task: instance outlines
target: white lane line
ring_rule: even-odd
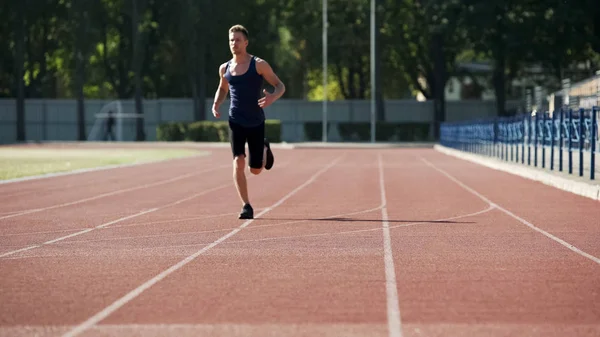
[[[131,215],[106,223],[100,225],[95,227],[86,229],[60,238],[48,241],[38,245],[33,245],[28,247],[13,251],[8,252],[0,255],[0,259],[1,258],[21,252],[41,247],[48,244],[52,244],[63,240],[69,238],[83,234],[99,229],[101,229],[111,225],[117,223],[146,214],[170,207],[190,200],[200,196],[217,190],[222,189],[231,185],[231,183],[226,183],[210,189],[194,194],[190,196],[162,206]]]
[[[120,222],[139,216],[156,211],[159,208],[155,208],[148,210],[144,211],[108,222],[92,228],[88,228],[65,236],[44,242],[38,245],[34,245],[20,249],[0,254],[0,258],[1,258],[40,247],[51,244],[76,236],[90,232],[94,230],[106,227],[116,223]]]
[[[103,198],[106,197],[124,193],[147,188],[158,186],[171,183],[180,180],[199,175],[208,172],[228,167],[231,165],[220,165],[204,170],[186,174],[177,176],[173,178],[168,179],[152,183],[124,189],[117,190],[112,192],[105,193],[90,197],[74,201],[41,208],[26,210],[13,214],[0,217],[0,220],[11,218],[23,215],[35,213],[58,208],[74,205]]]
[[[377,231],[381,230],[381,226],[376,228],[371,228],[356,230],[331,232],[301,235],[272,237],[267,237],[259,239],[237,240],[228,241],[226,244],[255,242],[275,240],[286,239],[294,239],[314,237],[339,235],[352,234],[356,234]],[[485,209],[476,212],[448,218],[433,220],[429,223],[419,222],[415,222],[391,226],[389,226],[389,229],[394,229],[403,227],[420,226],[427,224],[435,224],[435,222],[465,218],[486,213],[494,209],[494,206],[490,206]],[[152,248],[177,248],[189,246],[196,246],[201,243],[190,245],[182,245],[160,246],[155,246]]]
[[[66,229],[58,230],[46,231],[28,232],[18,233],[14,233],[0,234],[0,237],[7,237],[18,236],[31,235],[52,234],[56,233],[71,232],[84,229],[85,228],[73,228],[71,229]]]
[[[444,175],[451,180],[474,195],[510,216],[534,230],[542,234],[567,248],[580,255],[600,264],[600,258],[594,256],[581,250],[573,245],[537,227],[528,221],[516,215],[508,210],[497,204],[462,182],[444,170],[436,166],[424,158],[420,157],[426,164]]]
[[[387,304],[387,312],[389,336],[394,337],[402,337],[402,332],[401,319],[397,289],[396,275],[393,256],[389,223],[389,219],[387,209],[387,204],[382,157],[379,153],[378,158],[379,180],[381,196],[381,202],[383,206],[381,210],[382,214],[382,222],[384,241],[384,259],[386,282]]]
[[[231,186],[231,183],[226,183],[203,191],[165,205],[132,215],[121,218],[98,226],[93,228],[89,228],[63,237],[45,242],[41,244],[35,245],[12,251],[0,255],[0,259],[1,258],[21,252],[41,247],[44,245],[55,243],[63,240],[69,238],[90,232],[91,231],[104,228],[113,224],[145,214],[153,212],[173,206],[195,198],[209,193],[215,191]]]
[[[27,251],[36,248],[40,247],[40,245],[32,245],[34,246],[30,246],[19,249],[18,250],[10,251],[6,253],[0,255],[0,258],[12,255],[17,253]]]
[[[191,218],[170,220],[128,224],[124,225],[116,226],[111,226],[111,228],[120,228],[124,227],[137,226],[160,223],[168,223],[178,221],[193,220],[198,219],[202,219],[225,216],[230,215],[239,214],[237,213],[227,213],[223,214],[208,214],[204,216],[193,217]],[[0,237],[11,236],[33,235],[40,234],[47,234],[65,232],[78,230],[75,228],[73,229],[69,229],[50,231],[30,232],[18,233],[0,234]],[[192,195],[192,198],[194,198],[207,193],[229,186],[229,184],[223,184],[225,185],[220,185],[207,191],[204,191],[199,194]],[[285,167],[290,163],[286,162],[279,165],[279,167]],[[246,178],[248,179],[252,179],[253,175]],[[160,207],[160,209],[164,208],[170,205]],[[184,201],[190,200],[187,197]]]
[[[237,233],[252,223],[253,219],[246,221],[234,230],[216,240],[162,272],[138,287],[134,289],[127,294],[85,321],[67,333],[62,336],[66,337],[75,336],[90,328],[107,317],[114,312],[169,275],[178,270],[201,255]],[[274,204],[266,208],[254,217],[259,217],[267,213],[277,207],[304,188],[312,183],[321,175],[332,167],[343,158],[343,154],[335,160],[317,172],[304,183],[290,192]]]
[[[380,231],[382,227],[359,229],[348,231],[342,231],[310,234],[283,236],[265,237],[258,239],[236,240],[231,240],[222,243],[225,244],[258,242],[270,241],[316,237],[340,235],[364,233],[369,232]],[[429,223],[425,222],[411,222],[398,225],[390,226],[391,229],[414,226],[421,226],[427,224],[435,224],[435,222],[462,219],[473,216],[484,214],[496,208],[495,206],[489,206],[484,209],[471,213],[458,215],[452,217],[433,220]],[[194,244],[180,245],[152,246],[152,249],[177,248],[193,247],[207,245],[211,242],[199,242]],[[291,224],[292,222],[277,223],[279,224],[253,226],[246,229],[259,229],[263,227],[267,227]],[[31,258],[45,257],[50,255],[33,255],[20,257],[8,258],[5,260],[13,260]],[[219,232],[227,230],[231,230],[234,228],[228,228],[223,230],[211,230],[194,232],[194,234],[211,233]],[[64,244],[79,243],[96,242],[96,240],[80,240],[76,241],[62,242]],[[361,214],[368,213],[380,210],[383,206],[382,206],[358,212],[354,212]],[[119,251],[129,251],[138,250],[141,248],[124,248]],[[304,222],[309,220],[300,220],[297,222]],[[341,214],[343,215],[350,215],[355,213]]]
[[[225,244],[256,242],[289,239],[296,239],[314,237],[328,236],[363,233],[377,231],[381,230],[381,226],[376,228],[372,228],[356,230],[346,231],[329,232],[323,233],[309,234],[290,236],[268,237],[258,239],[236,240],[229,241]],[[491,206],[476,212],[443,219],[432,220],[430,224],[440,221],[463,218],[483,214],[490,211],[496,207]],[[402,228],[400,227],[418,226],[426,224],[422,222],[412,222],[414,223],[409,223],[392,226],[389,226],[389,229]],[[194,245],[179,245],[177,246],[156,246],[152,248],[176,248],[190,246]],[[200,244],[194,244],[195,246]],[[253,226],[252,228],[257,228]],[[380,208],[377,208],[378,211]]]
[[[237,227],[229,228],[206,230],[174,233],[149,235],[131,236],[116,237],[99,239],[83,240],[72,240],[68,242],[64,244],[74,244],[85,243],[100,242],[124,240],[154,238],[164,238],[172,236],[189,235],[224,232],[232,230]],[[254,225],[246,230],[253,230],[286,225],[302,223],[308,223],[312,220],[299,219],[301,220],[288,221],[274,224]],[[347,213],[338,214],[319,218],[319,220],[323,220],[340,217],[360,214],[369,213],[381,209],[382,205],[377,207],[370,209]],[[190,218],[193,219],[209,219],[217,216],[208,217]],[[122,226],[113,226],[110,228],[122,228],[129,225],[124,225]],[[225,215],[230,215],[237,214],[239,213],[226,213]],[[164,223],[169,221],[160,221]],[[230,243],[234,241],[227,241]]]
[[[258,239],[232,240],[222,243],[225,244],[250,243],[271,241],[291,239],[297,239],[328,236],[354,234],[369,232],[380,231],[381,227],[347,231],[341,231],[321,233],[288,236],[266,237]],[[435,222],[466,218],[469,217],[484,214],[496,208],[492,205],[484,209],[472,213],[464,214],[452,217],[433,220],[429,223],[425,222],[415,222],[390,226],[390,229],[413,226],[421,226],[427,224],[435,224]],[[210,242],[199,243],[180,245],[152,246],[152,249],[159,249],[180,248],[193,247],[210,244]],[[35,255],[29,256],[10,258],[5,259],[7,260],[47,257],[54,257],[47,255]],[[260,228],[261,227],[282,225],[287,223],[256,226],[248,227],[247,230]],[[359,213],[366,213],[373,212],[382,208],[381,206],[370,210],[362,211]],[[128,251],[139,250],[140,248],[123,248],[119,251]],[[92,242],[80,240],[81,241],[76,241],[62,242],[66,244],[74,243]],[[211,232],[210,233],[222,230],[211,230],[207,231],[201,231],[197,233]],[[305,221],[309,220],[301,220]]]

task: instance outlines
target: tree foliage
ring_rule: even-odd
[[[321,0],[190,1],[125,0],[8,0],[0,3],[0,56],[0,97],[41,98],[134,98],[137,92],[140,97],[194,97],[196,119],[204,119],[204,100],[212,96],[218,80],[217,67],[230,57],[227,45],[227,29],[234,24],[244,24],[250,31],[250,52],[267,60],[288,86],[285,98],[322,98],[321,77]],[[559,0],[377,0],[377,63],[380,99],[407,98],[419,93],[428,99],[444,101],[443,91],[450,76],[469,76],[462,65],[466,62],[487,62],[493,69],[485,79],[495,88],[499,113],[503,113],[503,100],[521,94],[511,87],[512,80],[529,75],[528,70],[538,66],[544,75],[538,84],[555,88],[566,75],[574,80],[591,75],[598,66],[600,47],[600,9],[595,0],[581,0],[577,5]],[[370,2],[366,0],[329,0],[329,59],[331,99],[362,99],[370,97]],[[590,66],[582,71],[575,66],[580,62]]]

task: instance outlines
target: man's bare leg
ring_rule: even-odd
[[[233,170],[234,180],[238,194],[243,204],[249,204],[248,192],[247,187],[247,182],[245,174],[245,156],[239,156],[235,157],[234,161]]]

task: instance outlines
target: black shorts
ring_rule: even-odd
[[[264,122],[257,126],[253,127],[245,127],[230,121],[229,124],[230,131],[229,136],[233,157],[244,155],[246,157],[245,146],[247,142],[249,153],[248,160],[250,168],[262,168],[263,166],[264,145],[265,131],[265,126]]]

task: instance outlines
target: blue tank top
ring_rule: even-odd
[[[263,109],[258,104],[258,100],[262,97],[261,92],[263,81],[263,77],[256,70],[255,57],[252,55],[248,69],[244,74],[235,76],[230,73],[229,68],[231,61],[227,62],[226,70],[224,76],[228,80],[230,95],[229,120],[237,124],[247,127],[251,127],[259,125],[264,122],[265,118]]]

